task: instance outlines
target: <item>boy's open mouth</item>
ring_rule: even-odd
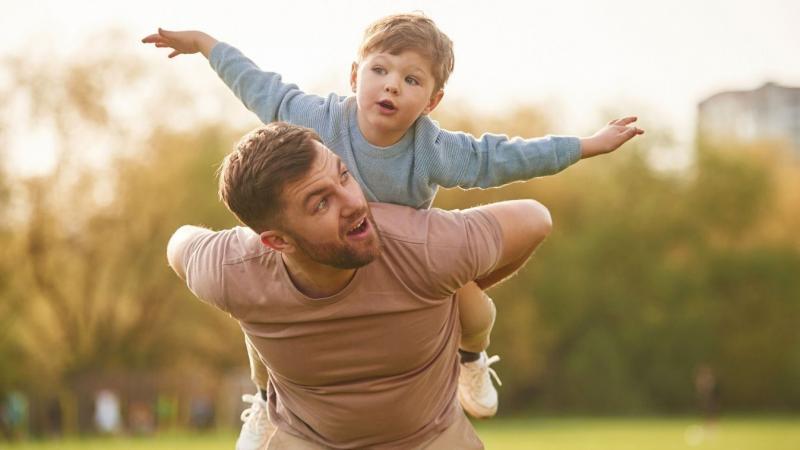
[[[395,106],[391,101],[387,100],[382,100],[377,103],[381,108],[389,111],[393,111],[397,109],[396,108]]]

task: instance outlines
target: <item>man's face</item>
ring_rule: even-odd
[[[408,50],[397,55],[381,52],[370,53],[357,65],[353,66],[351,74],[351,86],[356,94],[359,123],[365,136],[375,134],[399,139],[407,131],[420,115],[429,113],[438,103],[441,96],[434,95],[435,80],[429,60],[414,51]]]
[[[366,265],[380,255],[379,238],[368,205],[361,189],[340,159],[322,144],[315,142],[317,154],[310,170],[303,178],[287,185],[282,195],[284,207],[282,227],[288,242],[297,249],[296,257],[309,259],[314,262],[342,269],[353,269]]]

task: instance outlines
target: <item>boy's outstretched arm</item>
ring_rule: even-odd
[[[614,151],[635,136],[644,134],[644,130],[634,126],[629,126],[638,119],[632,116],[610,121],[607,125],[590,137],[580,139],[581,145],[581,157],[582,159]]]
[[[181,54],[192,54],[200,52],[208,59],[212,49],[218,41],[206,33],[199,31],[169,31],[159,28],[157,33],[149,35],[142,39],[142,43],[152,43],[159,48],[170,48],[174,50],[168,55],[169,59]]]
[[[482,188],[497,187],[511,182],[527,180],[537,177],[556,174],[582,159],[613,151],[635,136],[645,132],[632,125],[636,117],[626,117],[614,120],[590,137],[558,136],[549,135],[541,138],[523,139],[487,133],[476,139],[469,134],[442,130],[435,126],[421,129],[429,134],[426,139],[437,144],[432,146],[431,180],[442,187]]]
[[[229,88],[249,110],[256,114],[264,124],[280,120],[315,129],[321,136],[326,136],[325,126],[329,117],[329,102],[315,95],[305,94],[296,85],[284,83],[278,73],[263,71],[252,61],[235,48],[217,40],[204,32],[196,31],[169,31],[159,28],[157,33],[141,39],[146,45],[151,43],[160,48],[171,48],[170,58],[183,54],[202,53],[208,60],[211,67]],[[336,100],[330,96],[328,100]]]

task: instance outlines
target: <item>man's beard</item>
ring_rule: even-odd
[[[380,240],[377,227],[372,217],[371,212],[367,212],[367,216],[373,235],[374,243],[365,248],[357,249],[345,242],[335,243],[326,243],[322,244],[314,243],[300,236],[287,231],[287,232],[294,240],[299,249],[307,255],[312,261],[340,269],[354,269],[362,267],[368,264],[377,258],[381,254]]]

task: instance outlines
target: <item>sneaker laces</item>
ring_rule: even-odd
[[[485,359],[482,358],[474,362],[477,363],[473,369],[469,371],[471,380],[471,383],[481,383],[484,372],[482,369],[486,369],[490,376],[494,379],[498,386],[502,386],[502,383],[495,370],[490,367],[493,364],[501,360],[498,354],[493,356]]]
[[[255,428],[257,432],[261,433],[267,424],[267,420],[262,420],[262,416],[266,414],[266,402],[261,398],[260,394],[253,395],[251,394],[246,394],[242,396],[242,401],[246,403],[251,403],[251,406],[246,409],[241,413],[240,418],[245,424],[245,427],[251,428]]]
[[[499,355],[494,355],[486,360],[486,367],[489,373],[496,382],[498,386],[503,386],[501,381],[495,370],[490,367],[493,363],[500,361]]]

